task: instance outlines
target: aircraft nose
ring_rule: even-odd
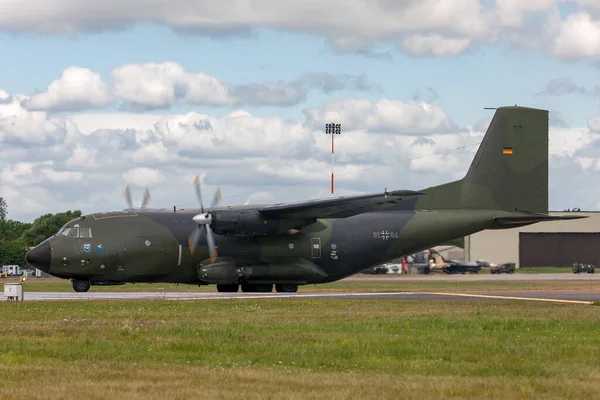
[[[50,245],[48,241],[45,241],[40,244],[27,252],[26,256],[26,260],[28,264],[47,273],[49,272],[51,264],[51,249]]]

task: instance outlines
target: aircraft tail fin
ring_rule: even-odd
[[[548,111],[524,107],[510,106],[497,109],[480,146],[465,177],[461,180],[423,190],[426,194],[417,201],[417,209],[488,209],[546,214],[548,210]]]

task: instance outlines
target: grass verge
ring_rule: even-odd
[[[162,398],[420,398],[593,398],[600,389],[600,337],[596,334],[600,316],[597,307],[532,303],[490,302],[341,301],[337,300],[201,301],[142,300],[138,301],[34,302],[19,304],[0,303],[0,373],[0,394],[5,398],[62,398],[66,397],[147,399]]]
[[[566,273],[573,274],[571,267],[528,267],[524,268],[519,268],[516,273],[523,274],[530,274],[561,273]]]

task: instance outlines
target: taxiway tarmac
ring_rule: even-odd
[[[449,275],[439,273],[429,274],[430,275],[412,274],[407,276],[390,274],[382,275],[368,275],[358,274],[345,279],[348,281],[363,281],[367,282],[378,281],[398,281],[413,282],[417,281],[421,282],[430,281],[461,281],[465,282],[474,281],[565,281],[583,281],[596,280],[600,281],[600,274],[593,274],[583,273],[579,274],[567,273],[515,274],[453,274]]]
[[[582,304],[592,304],[600,301],[600,292],[584,292],[574,291],[564,292],[558,291],[506,292],[473,292],[455,293],[433,292],[391,292],[369,293],[274,293],[256,293],[182,292],[88,292],[84,293],[66,292],[27,292],[24,296],[26,301],[71,300],[111,300],[144,299],[192,300],[227,299],[300,299],[381,300],[418,300],[422,301],[445,300],[531,301],[561,303]],[[6,300],[3,294],[0,300]]]

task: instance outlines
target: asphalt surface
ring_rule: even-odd
[[[480,292],[474,291],[446,293],[441,291],[421,292],[394,292],[364,293],[356,292],[308,293],[300,291],[296,293],[251,293],[183,292],[94,292],[94,287],[87,293],[65,292],[25,292],[25,301],[70,300],[96,300],[141,299],[196,300],[221,299],[339,299],[343,300],[356,299],[372,300],[376,299],[389,300],[417,300],[421,301],[436,300],[446,300],[533,301],[580,304],[590,304],[594,302],[600,302],[600,284],[598,291],[550,291]],[[446,281],[461,282],[480,281],[600,281],[600,274],[582,274],[560,273],[538,274],[517,274],[496,275],[486,274],[465,274],[449,275],[441,274],[398,276],[390,275],[367,275],[359,274],[345,279],[346,281],[369,282],[383,281],[388,282],[413,282]],[[0,301],[6,301],[4,293],[0,293]]]
[[[396,275],[367,275],[361,274],[346,278],[346,280],[357,281],[402,281],[406,282],[423,281],[462,281],[466,282],[473,281],[569,281],[583,281],[600,281],[600,273],[591,274],[583,273],[578,274],[568,273],[515,274],[455,274],[449,275],[438,273],[426,275],[418,274],[413,274],[408,276]]]
[[[441,300],[475,300],[498,301],[529,301],[580,304],[591,304],[595,302],[600,302],[600,292],[585,292],[573,291],[569,292],[553,291],[518,292],[474,292],[454,293],[432,292],[392,292],[370,293],[278,293],[230,293],[208,292],[199,293],[189,292],[90,292],[85,293],[67,292],[25,292],[25,301],[72,300],[107,300],[140,299],[196,300],[223,299],[260,299],[264,300],[273,299],[312,299],[369,300],[418,300],[422,301]],[[6,301],[3,293],[0,299]]]

